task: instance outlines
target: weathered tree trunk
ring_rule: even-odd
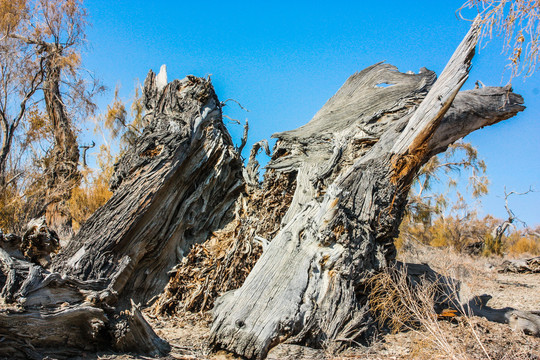
[[[78,169],[79,153],[77,140],[71,120],[66,113],[60,90],[61,73],[62,67],[58,63],[62,50],[62,46],[49,44],[46,49],[50,53],[45,62],[45,79],[43,85],[43,91],[47,114],[52,125],[54,137],[54,143],[50,154],[46,161],[46,167],[44,177],[46,194],[44,199],[45,203],[47,222],[55,228],[60,229],[71,226],[71,216],[67,208],[66,201],[70,198],[72,190],[79,183],[81,176]]]
[[[0,323],[5,341],[0,344],[3,353],[38,357],[53,351],[56,356],[68,356],[78,350],[110,346],[123,351],[137,351],[155,355],[164,354],[168,347],[150,328],[134,303],[145,303],[164,289],[171,269],[195,243],[204,241],[211,233],[230,221],[234,212],[231,208],[243,187],[241,160],[222,121],[220,103],[209,80],[189,76],[181,81],[176,80],[158,90],[154,73],[150,72],[145,82],[146,127],[143,134],[117,163],[111,186],[115,191],[111,199],[90,218],[62,252],[53,259],[50,272],[35,264],[11,257],[0,248],[2,296],[5,302],[22,306],[22,311],[0,313]],[[18,336],[29,329],[33,329],[23,341]],[[52,325],[55,331],[46,333]]]
[[[467,78],[479,30],[475,23],[436,82],[434,72],[423,69],[417,74],[401,74],[391,65],[377,64],[352,76],[307,125],[295,130],[275,135],[278,139],[272,160],[267,168],[283,172],[297,171],[297,188],[290,208],[282,221],[281,229],[264,252],[240,289],[227,293],[216,301],[210,340],[215,347],[224,348],[249,358],[263,358],[270,347],[284,341],[304,343],[319,346],[325,341],[366,341],[370,314],[368,309],[366,283],[369,277],[392,262],[395,256],[393,241],[397,234],[410,186],[418,169],[432,156],[446,149],[448,145],[475,130],[510,117],[523,109],[521,97],[504,88],[487,88],[457,93]]]
[[[205,241],[211,232],[220,228],[230,220],[232,215],[229,211],[243,186],[241,160],[222,122],[220,105],[209,80],[192,77],[170,83],[158,95],[155,83],[155,74],[150,73],[145,83],[147,113],[145,121],[149,123],[142,136],[116,165],[111,187],[116,189],[111,199],[88,220],[54,263],[54,270],[85,280],[107,278],[111,279],[110,286],[118,293],[124,293],[123,298],[145,303],[163,290],[168,280],[167,272],[183,258],[193,244]]]
[[[2,133],[2,143],[0,149],[0,187],[2,190],[6,182],[6,170],[8,156],[11,150],[12,143],[14,135],[15,129],[14,124],[9,124],[6,119],[1,118],[0,122]]]

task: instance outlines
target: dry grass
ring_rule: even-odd
[[[492,323],[484,319],[459,315],[459,313],[444,310],[436,311],[440,289],[431,281],[423,279],[414,285],[403,267],[402,269],[392,269],[374,278],[374,291],[370,297],[370,302],[377,313],[380,320],[397,333],[385,337],[386,342],[396,341],[402,344],[401,355],[395,358],[424,359],[538,359],[540,342],[535,338],[511,331],[508,325]],[[455,296],[458,297],[458,289],[454,288]]]
[[[459,282],[447,281],[441,278],[447,298],[458,312],[444,311],[445,306],[439,306],[441,299],[441,288],[433,280],[420,277],[411,278],[404,267],[391,269],[376,276],[373,280],[373,291],[370,297],[370,303],[377,313],[380,320],[388,329],[398,333],[385,335],[385,344],[373,347],[373,357],[362,357],[366,359],[375,358],[386,351],[388,358],[420,359],[540,359],[540,340],[511,330],[506,324],[493,323],[481,318],[459,315],[466,312],[459,306],[473,296],[484,292],[486,288],[505,290],[503,286],[521,286],[520,293],[508,289],[501,307],[506,306],[521,307],[521,297],[536,297],[535,279],[525,279],[531,284],[510,283],[505,275],[497,274],[494,270],[494,264],[502,262],[501,258],[479,258],[460,254],[450,249],[433,248],[417,244],[409,244],[400,255],[402,261],[432,264],[433,268],[446,277],[459,280]],[[396,352],[392,347],[391,342],[398,342],[402,348]],[[525,289],[530,289],[529,293],[525,293]]]
[[[423,354],[433,358],[458,359],[467,359],[466,350],[460,346],[455,346],[456,341],[452,337],[452,333],[448,333],[440,324],[441,319],[451,319],[456,317],[456,312],[446,308],[441,311],[436,311],[441,299],[441,287],[442,283],[422,276],[416,280],[412,279],[405,266],[398,268],[392,268],[377,275],[371,280],[370,307],[375,312],[382,328],[388,326],[392,332],[409,331],[418,336],[419,340],[416,346],[412,348],[412,353],[417,357]],[[443,295],[458,297],[458,288],[454,286],[453,293]],[[471,327],[471,335],[477,338],[473,328]]]

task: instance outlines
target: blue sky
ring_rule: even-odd
[[[198,76],[212,75],[213,82],[220,99],[234,98],[251,112],[246,113],[233,104],[225,108],[225,113],[234,118],[251,121],[248,145],[279,131],[295,128],[307,122],[353,73],[382,60],[395,65],[402,71],[417,71],[424,66],[439,74],[471,24],[458,18],[455,13],[463,1],[308,1],[287,2],[227,1],[110,1],[94,0],[85,3],[92,25],[87,29],[88,48],[84,53],[84,66],[95,74],[110,90],[97,100],[101,110],[112,100],[114,86],[122,85],[121,97],[127,101],[133,94],[134,85],[138,78],[142,82],[150,68],[157,72],[161,64],[167,64],[169,80],[191,74]],[[465,139],[478,148],[480,157],[486,161],[491,182],[490,194],[482,199],[482,214],[490,213],[500,217],[505,216],[503,194],[505,185],[509,190],[525,191],[531,186],[540,190],[540,143],[537,138],[540,133],[540,72],[524,81],[521,77],[513,81],[514,90],[524,96],[527,110],[513,119],[473,133]],[[479,50],[474,60],[470,78],[464,89],[472,88],[477,79],[488,85],[504,85],[509,77],[503,78],[506,60],[501,54],[501,40],[494,39]],[[540,191],[521,197],[510,198],[510,204],[517,216],[531,225],[540,225]],[[241,126],[230,124],[229,129],[238,142],[241,134]],[[85,135],[83,139],[98,139],[96,135]]]

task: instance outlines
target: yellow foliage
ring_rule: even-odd
[[[0,187],[0,228],[4,233],[11,232],[20,234],[27,223],[30,219],[41,215],[40,208],[43,204],[39,191],[41,184],[42,174],[38,172],[35,168],[27,167],[25,171],[17,170],[17,172],[12,171],[8,172],[6,177],[7,183],[2,187]]]
[[[20,234],[28,221],[33,217],[41,216],[43,203],[40,199],[43,195],[42,173],[37,169],[28,168],[17,177],[9,172],[7,179],[14,179],[18,181],[11,181],[0,190],[0,229],[5,233],[13,232]],[[113,171],[112,165],[114,160],[107,147],[102,146],[98,158],[98,162],[101,168],[97,170],[86,169],[81,171],[83,177],[79,185],[74,188],[70,198],[67,203],[67,208],[72,218],[73,230],[77,231],[82,223],[110,198],[112,194],[108,189],[108,183]]]
[[[112,195],[108,188],[108,176],[104,173],[100,173],[97,177],[93,178],[91,172],[84,175],[83,184],[73,189],[71,197],[69,200],[69,208],[73,222],[73,230],[76,231],[80,228],[81,224],[85,221],[101,206],[107,202],[107,201]]]
[[[540,242],[538,239],[534,239],[530,237],[520,237],[518,241],[517,241],[509,247],[509,253],[512,255],[516,255],[525,253],[533,255],[540,255]]]
[[[101,169],[95,174],[93,170],[87,169],[82,172],[83,178],[80,185],[73,190],[68,204],[73,222],[72,226],[74,231],[78,230],[83,222],[87,220],[96,210],[107,202],[113,193],[109,191],[108,184],[113,172],[113,165],[114,160],[108,147],[101,145],[98,157],[98,163]]]
[[[528,254],[534,256],[540,255],[540,237],[533,234],[535,232],[540,234],[540,227],[538,227],[532,232],[526,231],[516,232],[512,233],[506,240],[506,250],[510,256],[518,256],[522,254]]]
[[[128,146],[132,144],[141,133],[143,126],[142,122],[144,109],[141,92],[139,92],[139,85],[135,87],[135,94],[131,104],[131,111],[129,115],[124,101],[119,98],[119,87],[117,86],[114,93],[114,98],[111,104],[108,105],[106,113],[98,118],[99,122],[98,127],[102,126],[109,131],[112,140],[120,140],[120,153]]]
[[[24,217],[24,198],[19,193],[15,186],[8,185],[0,191],[0,229],[5,232],[16,232],[19,228],[20,219]]]
[[[503,255],[503,244],[501,240],[502,239],[498,239],[494,238],[492,234],[488,233],[484,236],[484,248],[482,252],[483,256],[488,256],[492,254],[499,255],[499,256]]]
[[[522,256],[526,254],[534,256],[540,255],[540,226],[533,230],[528,228],[520,231],[515,231],[507,236],[503,236],[501,241],[497,241],[491,233],[501,221],[489,215],[479,220],[473,212],[466,217],[448,216],[441,215],[431,223],[423,222],[415,222],[411,216],[406,216],[400,227],[400,236],[393,242],[399,251],[405,246],[408,240],[412,239],[424,244],[436,247],[451,247],[458,251],[462,251],[468,245],[482,240],[483,246],[482,254],[486,256],[507,254],[513,257]]]
[[[27,10],[26,4],[26,0],[0,0],[0,30],[2,34],[12,31],[17,27],[22,19],[25,15]]]

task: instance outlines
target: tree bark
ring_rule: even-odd
[[[0,188],[4,187],[6,180],[6,168],[8,156],[10,152],[13,139],[14,133],[15,128],[13,124],[7,124],[9,123],[3,119],[0,123],[2,128],[2,144],[0,150]]]
[[[243,187],[241,160],[222,121],[220,103],[209,80],[189,76],[182,80],[175,80],[162,89],[156,87],[155,74],[150,72],[145,82],[146,127],[143,134],[117,163],[111,185],[115,191],[110,200],[93,214],[63,251],[52,259],[51,272],[26,261],[12,258],[5,252],[0,253],[2,296],[5,302],[20,305],[21,312],[1,312],[0,323],[7,331],[5,344],[17,356],[43,355],[51,352],[54,347],[62,348],[54,354],[67,357],[75,351],[111,346],[118,350],[158,355],[166,353],[168,345],[158,338],[146,322],[135,304],[144,304],[163,290],[168,280],[168,273],[189,250],[194,243],[201,242],[231,220],[233,212],[231,208]],[[36,329],[23,342],[17,337],[28,329]],[[49,325],[56,328],[48,337],[45,332]],[[74,324],[79,329],[75,332],[69,330]]]
[[[436,82],[434,73],[424,69],[418,74],[401,74],[392,66],[380,63],[352,76],[307,125],[295,130],[275,135],[278,139],[272,160],[267,167],[282,172],[298,171],[296,191],[291,205],[281,224],[281,229],[264,252],[241,288],[227,293],[216,301],[210,340],[215,347],[229,350],[248,358],[263,358],[270,347],[285,341],[320,346],[324,341],[366,342],[369,335],[369,312],[366,284],[371,275],[392,263],[395,257],[393,242],[402,218],[408,192],[417,171],[430,157],[446,149],[449,144],[475,130],[510,117],[523,110],[521,97],[501,88],[480,89],[457,94],[467,77],[480,27],[475,23]],[[380,87],[381,82],[391,86]]]
[[[60,89],[62,67],[59,63],[63,49],[61,45],[53,44],[47,44],[46,48],[47,54],[44,64],[44,78],[43,89],[46,112],[53,129],[54,141],[50,154],[45,160],[46,169],[44,174],[45,186],[45,214],[49,225],[58,230],[71,227],[71,216],[67,207],[66,201],[70,198],[72,190],[80,181],[81,175],[78,169],[79,153],[77,139],[72,122],[66,111]]]

